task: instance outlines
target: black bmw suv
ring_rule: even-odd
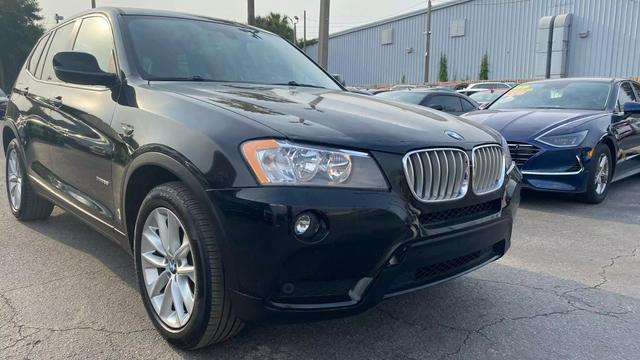
[[[244,25],[192,15],[128,9],[104,8],[81,14],[49,30],[38,42],[16,81],[1,133],[6,159],[7,192],[12,212],[21,222],[49,217],[54,204],[77,216],[132,253],[143,302],[159,333],[179,347],[193,349],[231,338],[249,321],[308,321],[348,315],[367,309],[384,299],[449,280],[502,257],[509,247],[513,221],[519,202],[520,172],[513,166],[505,140],[494,130],[437,111],[350,93],[292,44],[268,32]]]

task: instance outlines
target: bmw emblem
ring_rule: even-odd
[[[445,134],[454,139],[460,141],[464,141],[465,139],[464,137],[456,132],[448,130],[444,132],[446,133]]]

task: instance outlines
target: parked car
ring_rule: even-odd
[[[483,90],[470,95],[468,96],[479,104],[480,108],[485,108],[489,104],[505,93],[507,91],[501,90]]]
[[[428,107],[439,111],[443,111],[455,115],[459,115],[476,110],[480,107],[475,101],[455,92],[444,90],[413,90],[411,91],[401,91],[385,92],[375,96],[380,98]]]
[[[469,86],[463,90],[483,89],[496,90],[508,90],[516,86],[517,85],[516,83],[496,82],[478,82],[480,83],[475,83],[469,84]]]
[[[6,94],[0,88],[0,119],[2,119],[4,117],[8,100],[8,98]]]
[[[452,83],[447,83],[435,86],[430,89],[437,89],[455,91],[461,90],[466,88],[470,85],[467,83],[460,83],[454,82]]]
[[[345,88],[347,89],[347,90],[354,93],[359,93],[357,94],[372,96],[373,94],[367,90],[356,87],[352,87],[350,86]]]
[[[640,84],[632,81],[616,79],[560,79],[533,82],[520,85],[509,91],[489,106],[487,110],[479,111],[464,115],[469,119],[490,126],[500,131],[509,143],[512,157],[524,175],[525,186],[538,190],[575,193],[583,200],[590,203],[598,203],[605,199],[611,183],[640,172]]]
[[[264,30],[231,22],[169,12],[106,8],[88,11],[54,27],[41,38],[19,74],[2,131],[6,160],[7,193],[12,214],[22,221],[48,218],[55,203],[124,247],[133,255],[142,301],[155,327],[169,342],[186,349],[198,348],[236,336],[246,321],[304,321],[346,316],[364,311],[384,299],[450,280],[502,257],[509,247],[513,221],[519,201],[520,173],[512,164],[506,142],[495,130],[428,109],[352,94],[289,42]]]
[[[391,87],[391,90],[393,91],[410,90],[415,89],[418,87],[415,85],[410,85],[398,84],[400,85],[395,85]]]

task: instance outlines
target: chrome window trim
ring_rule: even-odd
[[[471,184],[472,190],[474,194],[480,196],[492,193],[499,190],[503,187],[505,181],[506,173],[505,154],[502,146],[498,144],[488,144],[475,147],[472,152],[472,162],[471,166],[474,170],[472,176]],[[480,192],[476,192],[475,185],[476,156],[477,150],[489,147],[498,148],[502,155],[500,163],[500,167],[499,182],[495,188],[488,191]]]
[[[464,198],[468,192],[471,181],[471,174],[470,169],[472,165],[469,157],[466,151],[458,148],[428,148],[426,149],[421,149],[408,152],[402,159],[404,175],[410,190],[415,199],[422,203],[440,203],[458,200]],[[463,191],[456,197],[438,200],[426,200],[421,198],[414,190],[413,179],[410,180],[408,165],[410,156],[421,153],[435,152],[436,151],[447,151],[458,152],[463,155],[463,162],[466,160],[467,165],[464,173],[462,183],[464,183],[464,179],[467,178],[467,184],[463,187]]]

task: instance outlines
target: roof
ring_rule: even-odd
[[[180,18],[187,19],[212,21],[216,22],[250,29],[268,33],[266,30],[233,21],[198,15],[164,10],[148,9],[121,7],[99,7],[94,9],[90,9],[74,15],[70,17],[60,24],[55,26],[54,28],[61,26],[79,17],[94,13],[99,13],[108,14],[112,16],[117,16],[121,15],[130,16],[156,16]]]
[[[330,34],[329,38],[337,37],[362,30],[382,25],[396,21],[420,15],[427,15],[427,8],[413,11],[398,15],[383,19],[378,20],[341,31],[331,34]],[[436,11],[442,9],[458,5],[464,3],[469,2],[474,0],[450,0],[432,6],[432,11]]]

